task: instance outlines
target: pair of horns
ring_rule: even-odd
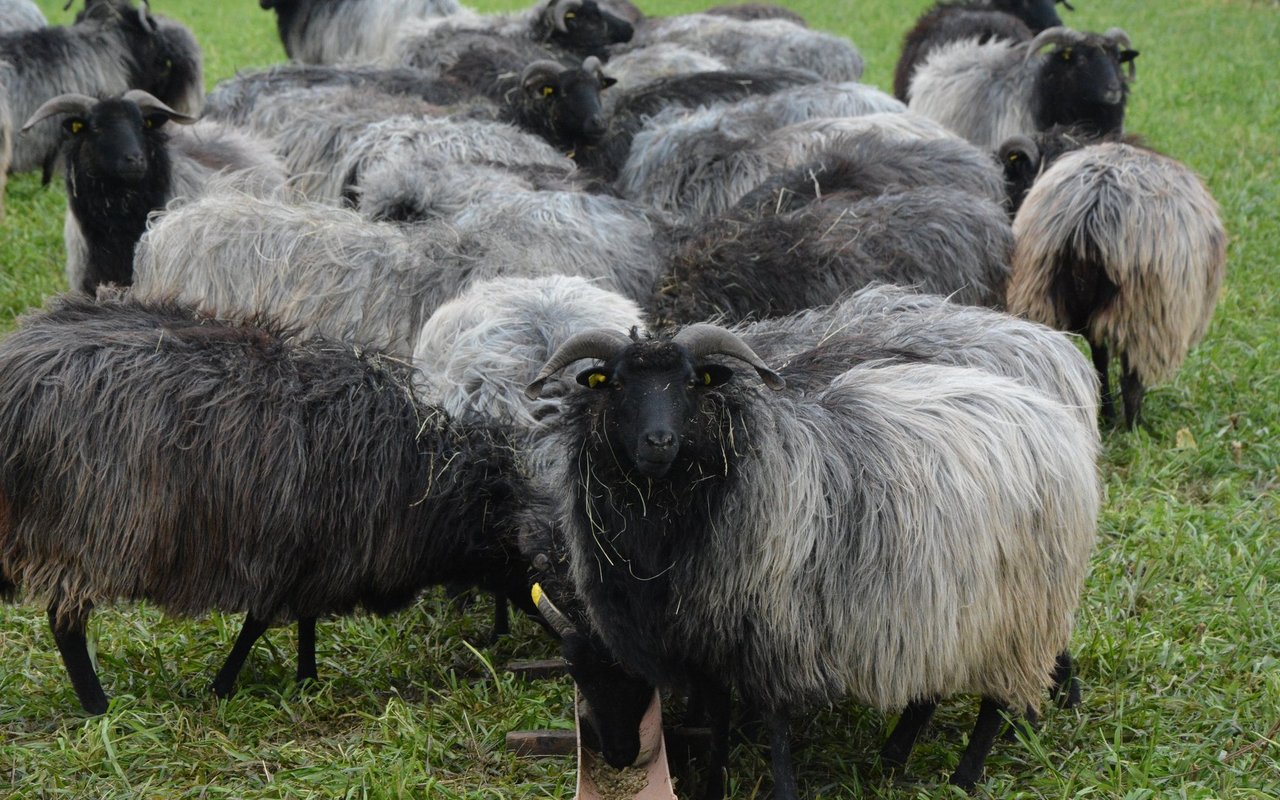
[[[146,30],[154,32],[157,28],[155,21],[151,18],[149,0],[143,0],[143,5],[135,10],[140,25]],[[86,0],[84,13],[88,13],[96,6],[104,5],[113,11],[117,11],[117,0]],[[63,11],[69,10],[76,0],[68,0],[63,7]]]
[[[1067,46],[1085,44],[1091,39],[1093,35],[1062,26],[1056,26],[1042,31],[1029,43],[1026,57],[1028,61],[1042,49],[1046,46],[1055,44]],[[1122,49],[1131,47],[1131,42],[1126,32],[1118,27],[1114,27],[1101,34],[1102,38],[1115,44]]]
[[[583,5],[585,0],[554,0],[551,10],[552,19],[555,29],[562,33],[568,33],[566,16],[569,12],[579,10]]]
[[[998,153],[999,161],[1003,164],[1013,152],[1024,154],[1033,164],[1038,164],[1041,155],[1039,147],[1030,137],[1019,134],[1009,137],[1000,147]]]
[[[53,98],[42,104],[24,124],[20,131],[25,132],[44,119],[61,114],[77,114],[83,116],[88,115],[101,101],[83,94],[67,93]],[[125,92],[121,99],[135,104],[145,115],[149,113],[162,113],[171,121],[181,124],[192,124],[196,122],[196,118],[177,112],[146,91],[136,89]]]
[[[672,338],[672,343],[685,348],[694,359],[712,355],[725,355],[739,359],[753,367],[766,385],[775,391],[784,388],[785,380],[772,370],[733,332],[712,324],[700,323],[684,328]],[[530,399],[538,399],[547,380],[574,361],[585,359],[609,360],[633,342],[631,338],[615,330],[603,329],[592,329],[573,336],[558,348],[536,378],[524,391]]]

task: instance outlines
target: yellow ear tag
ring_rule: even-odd
[[[564,20],[571,20],[576,18],[576,13],[572,12],[567,12],[564,16]]]
[[[1010,163],[1015,162],[1019,159],[1019,154],[1015,152],[1009,154],[1007,159]]]
[[[539,583],[535,583],[532,587],[531,593],[533,602],[536,606],[540,604],[543,593]]]
[[[84,127],[84,123],[77,121],[73,121],[70,126],[70,130],[73,134],[77,134],[81,132]]]
[[[1069,47],[1062,50],[1062,60],[1070,60],[1073,54],[1073,49]]]
[[[154,127],[153,119],[148,118],[144,120],[144,128],[150,129]]]
[[[596,372],[588,376],[588,384],[589,388],[595,388],[607,381],[607,377],[604,373]]]
[[[544,86],[542,89],[542,97],[548,97],[554,94],[554,88],[550,86]]]
[[[712,384],[712,375],[708,372],[704,372],[703,378],[704,384],[708,386]]]

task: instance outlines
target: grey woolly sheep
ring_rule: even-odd
[[[617,82],[610,91],[602,95],[602,102],[607,114],[619,97],[639,87],[657,80],[699,72],[724,71],[728,70],[727,64],[714,57],[676,44],[661,43],[613,56],[604,71]]]
[[[1003,302],[1013,238],[1003,208],[990,200],[948,187],[924,186],[906,190],[900,188],[865,196],[835,191],[798,207],[763,216],[755,209],[742,210],[696,225],[677,242],[669,265],[661,278],[651,311],[656,318],[686,323],[719,317],[731,321],[782,315],[833,302],[844,294],[874,282],[887,282],[949,296],[961,303],[998,306]]]
[[[179,114],[146,92],[132,89],[121,97],[98,101],[84,95],[69,94],[50,99],[23,125],[24,132],[47,118],[61,117],[68,203],[65,228],[67,285],[92,295],[100,283],[131,284],[134,250],[152,212],[162,209],[172,200],[199,195],[211,175],[222,170],[235,173],[246,191],[277,191],[285,182],[284,168],[269,150],[267,144],[239,131]],[[170,121],[193,127],[180,132],[171,132]]]
[[[44,15],[32,0],[0,0],[0,34],[46,27],[47,21]]]
[[[279,34],[287,55],[295,61],[312,64],[365,63],[376,61],[384,55],[388,45],[410,20],[427,19],[459,13],[463,7],[455,0],[258,0],[262,9],[275,11]]]
[[[852,149],[860,138],[873,137],[889,140],[931,140],[923,148],[954,152],[946,159],[956,168],[969,161],[966,171],[983,184],[994,178],[988,195],[999,202],[1004,196],[991,158],[954,136],[935,122],[911,113],[876,113],[858,117],[816,118],[775,129],[773,115],[766,110],[731,119],[734,124],[721,126],[719,110],[711,109],[668,121],[657,120],[637,135],[615,185],[621,196],[693,219],[723,213],[746,193],[779,172],[808,163],[826,153]],[[972,177],[964,185],[975,185]]]
[[[64,299],[27,318],[0,345],[0,444],[7,457],[0,466],[0,567],[25,594],[48,602],[50,626],[81,704],[90,714],[106,711],[107,699],[86,650],[85,629],[90,610],[121,600],[147,600],[176,615],[193,616],[215,609],[246,613],[245,627],[212,687],[226,696],[253,643],[270,624],[297,619],[301,628],[298,679],[315,678],[314,621],[320,616],[348,613],[360,606],[383,615],[409,604],[425,586],[450,580],[478,581],[524,569],[514,556],[514,514],[528,494],[505,436],[492,426],[454,423],[442,411],[414,400],[403,364],[331,341],[300,338],[271,324],[219,322],[172,303],[145,303],[128,299]]]
[[[676,44],[713,56],[736,70],[754,70],[776,68],[802,69],[816,74],[823,79],[837,82],[856,81],[861,77],[865,65],[862,56],[848,39],[825,32],[808,29],[785,19],[738,19],[720,14],[703,13],[646,19],[628,45],[613,48],[613,52],[619,54],[661,43]]]
[[[1089,342],[1100,381],[1104,417],[1115,418],[1109,379],[1109,357],[1113,351],[1121,356],[1121,383],[1126,423],[1131,429],[1139,420],[1146,387],[1169,378],[1208,329],[1225,272],[1227,239],[1216,202],[1198,176],[1179,162],[1147,149],[1121,143],[1101,143],[1063,154],[1036,180],[1014,219],[1015,246],[1008,302],[1011,311],[1064,330],[1081,333]]]
[[[993,40],[982,44],[970,40],[954,42],[938,48],[914,71],[909,91],[908,108],[938,121],[984,150],[993,151],[1010,136],[1030,134],[1059,124],[1081,126],[1098,135],[1122,131],[1126,100],[1138,52],[1131,49],[1127,35],[1117,27],[1103,34],[1085,33],[1059,27],[1044,30],[1028,43]]]
[[[306,333],[323,335],[409,357],[422,322],[440,305],[474,282],[499,276],[581,275],[636,299],[649,294],[660,262],[654,221],[599,203],[608,200],[577,192],[531,192],[509,198],[499,198],[451,218],[407,225],[370,221],[353,211],[315,204],[268,202],[238,193],[209,191],[204,197],[161,215],[140,241],[134,265],[136,292],[147,298],[174,295],[213,315],[238,318],[259,310]]]
[[[11,160],[0,164],[0,171],[23,172],[44,168],[48,176],[61,137],[56,130],[43,129],[18,137],[11,128],[29,118],[44,101],[61,94],[74,92],[96,97],[117,96],[130,89],[143,89],[182,114],[198,114],[204,94],[199,47],[189,30],[173,20],[151,16],[145,8],[134,8],[125,0],[102,0],[89,3],[77,24],[66,27],[55,26],[0,35],[0,86],[4,86],[7,109],[0,117],[8,117],[8,126],[0,132],[0,159],[4,156],[4,139],[10,142]]]
[[[528,389],[534,396],[545,379],[579,359],[598,359],[577,377],[590,390],[571,393],[556,423],[561,460],[557,475],[573,580],[595,630],[621,662],[659,687],[698,687],[726,711],[730,689],[765,714],[770,732],[776,798],[796,798],[787,733],[791,712],[847,696],[885,711],[907,709],[885,747],[886,760],[904,759],[939,698],[970,691],[983,696],[978,720],[951,782],[969,789],[975,784],[1007,710],[1033,715],[1067,644],[1094,537],[1099,503],[1096,431],[1053,397],[985,369],[921,362],[905,352],[866,351],[852,361],[841,321],[827,317],[821,341],[808,349],[776,335],[757,354],[749,326],[739,334],[700,324],[667,338],[632,339],[614,329],[587,331],[564,344]],[[725,763],[728,716],[717,710],[713,766]],[[734,375],[720,355],[752,366],[772,392]],[[724,776],[715,770],[707,796],[716,796]],[[777,373],[762,360],[785,351]]]
[[[1065,0],[941,0],[921,15],[913,27],[904,37],[901,54],[895,68],[893,86],[894,96],[905,102],[908,96],[907,90],[915,68],[937,47],[950,42],[962,40],[975,40],[981,43],[997,38],[1016,42],[1029,40],[1040,31],[1063,25],[1054,7],[1059,1],[1070,10],[1074,9]]]

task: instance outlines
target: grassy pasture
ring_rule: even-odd
[[[1067,21],[1082,29],[1126,28],[1141,54],[1128,127],[1202,173],[1221,204],[1231,237],[1229,276],[1212,329],[1175,380],[1148,395],[1144,431],[1108,434],[1102,469],[1108,497],[1074,644],[1085,683],[1085,704],[1072,712],[1049,708],[1039,734],[1023,744],[998,743],[978,796],[997,798],[1273,798],[1280,795],[1280,518],[1280,94],[1280,5],[1269,0],[1081,0]],[[235,616],[173,621],[148,608],[114,608],[96,614],[91,636],[112,708],[97,719],[81,714],[39,608],[0,606],[0,796],[31,798],[570,797],[573,769],[566,759],[522,760],[502,750],[509,729],[570,725],[572,713],[567,681],[522,685],[500,670],[505,660],[551,654],[532,624],[517,620],[515,636],[492,648],[473,646],[487,632],[487,601],[462,614],[435,594],[396,618],[331,620],[320,625],[321,687],[302,695],[291,686],[293,631],[272,630],[248,661],[237,697],[217,703],[205,689],[239,629]],[[944,706],[903,777],[884,776],[873,764],[889,719],[848,703],[797,719],[796,760],[801,785],[811,796],[903,799],[948,796],[945,783],[977,704],[955,701]],[[64,193],[26,174],[11,179],[0,237],[0,328],[63,287],[61,233]],[[208,82],[284,59],[271,16],[250,0],[154,0],[155,11],[187,21],[205,47]],[[887,88],[901,36],[929,0],[788,0],[813,26],[849,35],[868,59],[867,82]],[[733,753],[732,797],[762,797],[768,786],[767,753],[746,743]],[[641,3],[651,14],[696,10],[688,0]],[[51,21],[68,21],[60,0],[40,0]],[[517,8],[524,2],[487,0],[482,9]]]

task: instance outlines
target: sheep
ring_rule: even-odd
[[[47,21],[43,14],[32,0],[0,0],[0,34],[12,32],[42,28],[47,26]]]
[[[639,87],[656,80],[697,72],[727,71],[727,65],[715,57],[675,44],[657,44],[614,56],[608,61],[607,74],[615,83],[612,91],[602,96],[602,102],[608,114],[617,97],[628,94]]]
[[[682,116],[690,109],[706,106],[717,106],[757,95],[770,95],[814,82],[817,76],[806,71],[765,69],[750,71],[714,71],[677,75],[647,82],[629,91],[615,95],[608,103],[608,126],[597,143],[577,148],[574,158],[582,167],[606,182],[614,180],[621,165],[627,158],[635,136],[660,115]]]
[[[712,15],[721,15],[744,20],[781,19],[803,27],[807,27],[807,23],[804,17],[798,13],[782,6],[764,3],[736,3],[719,5],[706,9],[702,13]]]
[[[614,329],[587,330],[564,344],[527,390],[536,397],[544,380],[581,358],[602,360],[581,372],[557,422],[559,501],[574,585],[605,645],[638,675],[661,687],[699,686],[725,706],[730,688],[765,715],[770,732],[776,798],[796,798],[788,741],[789,712],[847,696],[882,710],[908,709],[886,745],[887,756],[904,758],[939,698],[969,690],[983,696],[978,721],[950,782],[971,789],[1009,709],[1033,715],[1067,642],[1094,538],[1098,511],[1097,434],[1054,397],[984,369],[919,362],[883,353],[860,363],[844,357],[838,321],[828,319],[829,334],[813,348],[793,351],[777,373],[750,346],[750,326],[741,335],[707,324],[686,327],[672,337],[630,338]],[[772,393],[738,379],[716,356],[728,356],[752,366]],[[725,741],[724,714],[717,712],[716,741]],[[708,797],[720,789],[724,776],[716,769]],[[721,765],[727,752],[720,743],[712,763]]]
[[[1078,125],[1098,135],[1122,131],[1124,110],[1138,52],[1131,49],[1127,34],[1115,27],[1102,34],[1084,33],[1061,27],[1046,29],[1029,42],[990,41],[981,44],[963,40],[939,47],[913,72],[908,108],[936,120],[986,151],[993,151],[1010,136],[1033,133],[1057,125]]]
[[[919,148],[926,156],[946,161],[950,178],[968,173],[962,184],[967,187],[987,186],[979,192],[999,201],[1004,198],[993,160],[927,118],[907,113],[878,113],[846,118],[816,118],[775,129],[773,114],[745,115],[722,127],[720,115],[714,109],[663,124],[658,121],[639,133],[614,185],[623,197],[694,220],[723,213],[745,194],[774,175],[839,150],[857,150],[859,140],[870,137],[888,140],[891,148],[893,140],[929,140]]]
[[[1014,239],[1002,206],[966,192],[936,185],[865,196],[836,192],[792,210],[766,216],[751,211],[735,213],[695,226],[677,245],[650,308],[656,318],[686,323],[717,317],[733,321],[786,314],[831,302],[848,291],[878,281],[918,287],[921,291],[952,296],[959,303],[998,306],[1003,302]]]
[[[451,37],[465,33],[491,34],[500,39],[520,40],[538,45],[549,59],[567,58],[572,64],[593,56],[605,61],[609,56],[608,46],[625,43],[631,39],[633,31],[631,24],[602,7],[594,0],[542,0],[523,13],[483,15],[468,11],[446,17],[410,24],[392,45],[392,61],[416,67],[434,60],[433,51],[447,46]]]
[[[174,295],[212,315],[235,318],[260,310],[308,335],[324,335],[409,358],[417,332],[433,310],[474,282],[499,276],[580,275],[635,299],[649,295],[660,263],[654,220],[593,200],[609,200],[581,193],[526,193],[508,200],[492,195],[490,202],[450,219],[406,225],[370,221],[354,211],[312,203],[275,203],[240,193],[210,189],[201,199],[173,208],[155,220],[140,242],[135,255],[134,290],[144,299]]]
[[[198,123],[190,132],[170,137],[167,122],[191,125],[197,120],[177,112],[142,90],[131,90],[119,98],[98,101],[80,94],[61,95],[44,103],[24,125],[23,133],[47,118],[62,116],[68,202],[65,231],[68,285],[92,295],[100,283],[131,284],[134,249],[152,212],[163,208],[172,199],[198,195],[211,173],[224,169],[239,172],[246,190],[279,188],[285,181],[284,169],[263,143],[212,123]]]
[[[1065,0],[958,0],[958,2],[938,2],[918,19],[916,24],[904,37],[902,51],[895,69],[893,83],[893,95],[904,102],[908,99],[908,90],[913,71],[932,50],[945,43],[961,40],[976,40],[981,43],[996,38],[1019,42],[1029,40],[1040,31],[1063,24],[1054,7],[1060,1],[1069,9],[1074,10]]]
[[[504,432],[492,426],[459,423],[413,397],[404,364],[330,340],[304,339],[267,321],[230,323],[208,318],[180,305],[124,297],[95,300],[72,297],[54,301],[47,311],[27,315],[0,347],[0,439],[7,457],[0,466],[0,566],[24,594],[47,601],[51,628],[82,707],[92,715],[106,711],[108,701],[86,651],[85,628],[91,608],[120,600],[148,600],[173,614],[192,616],[216,609],[247,614],[243,631],[213,685],[225,697],[253,642],[270,623],[300,620],[299,680],[314,678],[313,621],[323,615],[349,613],[358,606],[383,615],[410,604],[422,588],[448,579],[479,580],[514,569],[515,513],[527,492]]]
[[[55,130],[42,131],[30,136],[15,137],[11,127],[29,118],[44,100],[71,91],[93,96],[116,96],[132,88],[146,90],[180,113],[197,115],[203,96],[200,50],[189,30],[178,23],[132,7],[123,0],[104,0],[87,5],[80,22],[68,27],[50,27],[0,35],[0,85],[5,86],[8,125],[0,134],[0,159],[5,155],[3,140],[11,142],[11,160],[0,164],[0,171],[23,172],[44,168],[48,177],[60,138]]]
[[[385,53],[388,42],[392,41],[408,20],[433,18],[459,13],[462,7],[457,0],[258,0],[262,9],[275,12],[279,34],[286,53],[292,60],[312,64],[365,63],[376,61]]]
[[[1103,417],[1114,420],[1116,412],[1109,381],[1110,353],[1119,352],[1125,423],[1131,429],[1140,421],[1145,388],[1169,378],[1208,329],[1225,272],[1227,237],[1216,202],[1197,174],[1172,158],[1123,142],[1104,142],[1062,154],[1033,184],[1013,222],[1015,245],[1008,301],[1010,311],[1064,330],[1080,333],[1088,340],[1100,384]]]
[[[829,33],[811,30],[786,19],[743,20],[720,14],[703,13],[648,19],[637,30],[629,44],[613,48],[612,53],[619,54],[660,43],[676,44],[719,58],[733,69],[746,71],[771,68],[794,68],[808,71],[834,82],[855,81],[861,77],[864,67],[863,57],[849,40]]]
[[[417,69],[356,66],[344,67],[289,63],[262,70],[238,73],[235,77],[220,81],[206,97],[203,117],[238,125],[248,125],[255,108],[264,103],[276,103],[283,92],[294,96],[298,91],[318,87],[351,87],[358,90],[361,98],[373,93],[380,97],[402,97],[436,106],[452,105],[471,97],[474,93],[431,77]]]

